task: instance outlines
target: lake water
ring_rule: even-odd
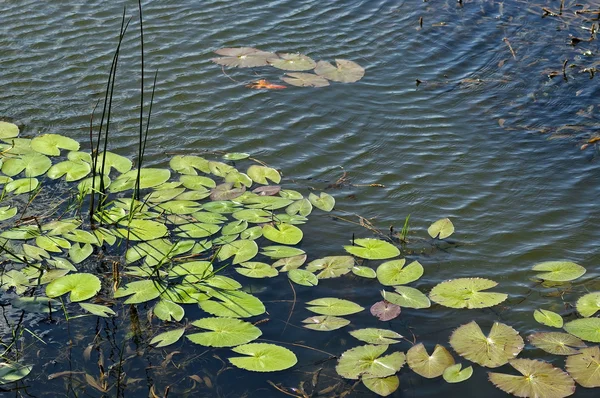
[[[158,79],[148,146],[148,164],[164,167],[172,155],[217,150],[248,152],[282,171],[287,185],[296,189],[324,189],[346,172],[352,184],[326,191],[336,197],[338,214],[357,222],[356,213],[385,231],[393,224],[398,231],[410,213],[411,235],[425,237],[429,223],[446,216],[452,219],[457,231],[452,238],[460,244],[407,257],[422,263],[426,273],[414,286],[426,292],[442,280],[460,277],[485,277],[499,282],[498,290],[509,294],[509,300],[497,307],[481,310],[453,310],[436,305],[426,311],[405,309],[399,319],[380,325],[367,312],[350,317],[353,327],[389,327],[432,348],[437,343],[447,345],[451,330],[474,319],[487,328],[495,319],[515,327],[524,336],[548,328],[536,323],[531,313],[537,308],[549,309],[574,320],[573,303],[587,290],[598,289],[600,226],[600,180],[597,144],[586,145],[597,133],[598,82],[582,69],[597,65],[597,40],[571,45],[572,37],[588,39],[593,21],[573,13],[583,8],[567,0],[563,16],[543,16],[543,6],[558,12],[558,2],[500,1],[398,1],[372,0],[184,1],[144,2],[147,86],[158,68]],[[52,2],[0,0],[0,118],[8,118],[23,127],[22,134],[59,133],[87,143],[90,112],[103,95],[121,20],[122,2]],[[124,307],[114,321],[83,319],[71,321],[73,350],[65,351],[65,324],[33,319],[30,328],[43,335],[47,345],[36,343],[35,365],[22,396],[75,396],[74,390],[86,385],[85,396],[103,395],[82,381],[83,372],[98,376],[97,351],[87,361],[84,350],[93,342],[89,330],[96,327],[105,367],[129,355],[126,372],[133,380],[125,395],[145,397],[153,384],[158,397],[171,384],[170,396],[283,397],[266,380],[292,387],[304,380],[309,386],[314,371],[322,367],[319,390],[340,381],[327,354],[295,346],[300,364],[291,371],[261,376],[234,369],[219,370],[226,365],[201,348],[182,341],[164,351],[149,349],[132,337],[130,310]],[[336,355],[357,344],[345,329],[328,333],[307,332],[299,327],[308,314],[303,304],[317,296],[346,297],[366,307],[381,299],[377,282],[349,277],[321,281],[319,291],[296,287],[297,302],[287,327],[293,293],[285,278],[255,283],[269,312],[263,338],[298,343]],[[350,59],[366,67],[365,78],[354,84],[335,84],[322,89],[251,90],[244,85],[262,78],[280,84],[281,70],[266,68],[225,70],[210,61],[217,48],[247,46],[275,52],[299,52],[318,60]],[[115,98],[113,151],[132,157],[136,150],[140,85],[137,4],[128,0],[127,15],[134,15],[123,47]],[[476,366],[472,379],[457,385],[422,378],[404,368],[396,397],[505,397],[487,379],[486,369]],[[353,237],[372,237],[367,229],[325,216],[315,216],[304,227],[303,247],[311,259],[344,253],[342,246]],[[542,287],[532,280],[531,266],[540,261],[568,259],[586,267],[588,272],[572,290],[554,298],[557,288]],[[528,345],[521,356],[545,359],[562,368],[565,362]],[[192,390],[193,374],[212,378]],[[575,397],[596,397],[594,391],[578,387]],[[373,395],[361,385],[350,396]],[[75,371],[70,377],[47,377],[61,371]],[[213,353],[226,359],[229,351],[224,348]],[[157,329],[142,331],[146,338],[161,330]],[[181,351],[163,364],[166,353]],[[404,342],[397,348],[406,351],[411,345]],[[594,9],[598,1],[583,1]]]

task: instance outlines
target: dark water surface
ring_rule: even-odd
[[[517,328],[523,337],[546,328],[534,322],[532,311],[541,307],[559,312],[569,320],[576,316],[569,305],[587,290],[597,289],[600,230],[600,177],[595,144],[579,148],[597,133],[598,82],[581,69],[596,65],[597,41],[570,46],[570,35],[588,38],[592,23],[574,15],[575,1],[566,1],[564,17],[542,17],[542,7],[558,8],[559,1],[465,1],[462,7],[455,1],[313,0],[145,1],[145,21],[147,80],[159,69],[149,144],[149,164],[164,167],[172,154],[192,154],[209,149],[248,152],[282,170],[290,187],[323,189],[346,172],[354,185],[327,191],[336,197],[338,210],[362,215],[384,231],[392,224],[399,229],[409,213],[414,236],[425,236],[429,223],[450,216],[457,229],[454,239],[468,243],[411,257],[423,263],[426,273],[414,286],[425,292],[441,281],[457,277],[484,277],[496,280],[510,300],[490,310],[453,310],[436,305],[428,310],[404,310],[401,317],[384,326],[365,312],[351,317],[351,328],[389,327],[432,348],[437,342],[447,346],[451,330],[474,319],[487,328],[495,319]],[[0,118],[9,118],[22,126],[23,136],[58,132],[86,143],[91,110],[102,95],[120,24],[121,2],[30,1],[0,1]],[[106,366],[118,361],[121,350],[129,357],[126,372],[133,380],[125,395],[145,397],[152,385],[159,397],[170,384],[172,396],[285,396],[266,383],[266,379],[292,388],[322,367],[319,389],[337,383],[333,361],[325,353],[292,346],[300,361],[295,370],[262,376],[230,368],[217,375],[223,363],[184,340],[164,351],[147,349],[141,357],[133,355],[143,344],[130,339],[128,308],[115,321],[93,323],[87,318],[71,321],[74,347],[69,356],[65,348],[65,324],[36,323],[31,327],[43,335],[48,345],[38,344],[37,363],[26,384],[32,396],[74,396],[68,382],[83,396],[103,395],[82,381],[84,374],[48,379],[49,374],[69,370],[98,376],[97,355],[86,361],[84,349],[92,342],[90,328],[97,328]],[[305,344],[336,355],[357,344],[345,329],[329,333],[306,332],[298,327],[308,314],[303,304],[316,296],[346,297],[367,307],[380,299],[378,283],[349,276],[320,282],[318,291],[296,286],[297,302],[288,327],[284,327],[290,311],[293,293],[284,277],[270,282],[256,281],[256,287],[270,287],[258,296],[266,302],[270,323],[263,327],[264,338]],[[267,68],[226,70],[229,77],[210,61],[216,48],[249,46],[271,51],[304,53],[315,59],[350,58],[366,68],[365,77],[356,84],[335,84],[323,89],[250,90],[243,85],[263,77],[277,83],[282,71]],[[138,21],[134,17],[122,53],[114,116],[115,138],[110,149],[126,156],[136,152],[139,74]],[[400,373],[401,387],[393,396],[420,397],[504,397],[487,379],[486,370],[476,365],[472,380],[454,386],[440,379],[426,380],[405,369]],[[372,237],[365,228],[316,215],[304,227],[303,247],[311,259],[340,254],[351,237]],[[560,297],[547,297],[558,289],[541,287],[531,280],[533,263],[566,258],[587,267],[584,284]],[[564,361],[527,345],[522,357],[546,359],[563,368]],[[203,384],[192,390],[190,375],[210,375],[212,388]],[[594,391],[578,387],[575,397],[596,397]],[[362,385],[351,396],[372,396]],[[128,14],[136,15],[136,2],[128,1]],[[173,349],[181,352],[165,363],[160,363]],[[566,70],[567,80],[562,77],[563,60],[569,60]],[[227,359],[229,349],[213,352]],[[157,329],[143,331],[150,337],[161,331]],[[406,351],[411,345],[404,342],[397,348]],[[581,2],[595,8],[598,2]],[[192,321],[201,314],[187,314]]]

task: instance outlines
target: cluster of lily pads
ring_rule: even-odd
[[[44,134],[31,139],[20,137],[17,125],[0,121],[0,180],[2,195],[0,244],[3,267],[0,276],[0,288],[17,294],[12,306],[28,311],[48,312],[59,304],[66,308],[63,296],[89,314],[104,317],[116,316],[113,309],[94,300],[102,297],[123,298],[123,304],[152,303],[152,315],[165,322],[166,331],[154,336],[150,343],[162,348],[185,338],[192,343],[209,347],[228,348],[240,356],[227,357],[233,366],[252,371],[269,372],[287,369],[298,363],[295,353],[277,344],[255,342],[262,334],[260,328],[245,319],[266,313],[265,305],[254,295],[243,291],[243,278],[272,278],[284,274],[297,285],[316,288],[321,281],[350,274],[379,281],[383,300],[371,306],[371,313],[383,322],[395,318],[404,308],[425,309],[433,302],[454,309],[474,309],[495,306],[508,299],[505,293],[487,291],[498,284],[485,278],[462,278],[441,282],[427,294],[409,285],[423,277],[424,267],[417,261],[408,262],[401,257],[400,243],[390,238],[360,238],[343,247],[347,254],[313,259],[299,247],[303,237],[302,226],[315,208],[327,212],[334,210],[335,198],[324,192],[304,196],[300,192],[280,187],[281,173],[244,153],[226,153],[217,161],[198,156],[175,156],[169,161],[170,169],[141,168],[139,184],[143,194],[139,201],[130,197],[138,174],[129,159],[113,153],[98,154],[95,177],[91,177],[95,156],[81,151],[78,142],[57,134]],[[600,308],[600,292],[589,293],[579,298],[576,307],[582,318],[565,323],[560,315],[542,308],[534,313],[535,320],[549,327],[564,328],[566,332],[539,332],[528,337],[530,344],[551,354],[565,355],[567,373],[541,360],[516,358],[524,347],[524,340],[512,326],[496,322],[486,336],[474,320],[454,330],[448,343],[465,360],[492,369],[508,363],[522,375],[489,372],[490,381],[506,392],[525,397],[566,397],[574,392],[576,382],[585,387],[600,387],[600,348],[586,346],[584,341],[600,343],[600,318],[594,316]],[[442,377],[451,384],[469,379],[474,368],[456,362],[448,349],[438,344],[430,355],[423,344],[416,344],[406,352],[385,352],[404,338],[391,329],[369,327],[350,330],[350,335],[366,344],[342,352],[335,370],[342,377],[361,381],[367,388],[384,397],[399,388],[398,373],[406,362],[412,371],[426,378]],[[317,314],[302,321],[304,328],[321,332],[338,330],[351,324],[345,317],[365,310],[362,306],[345,299],[324,297],[307,302],[307,310]],[[76,183],[77,201],[68,208],[57,208],[58,213],[32,204],[44,188],[59,180]],[[583,275],[586,269],[570,261],[537,263],[533,268],[540,280],[559,282],[571,281]],[[104,283],[90,268],[97,252],[115,253],[122,263]],[[12,362],[0,369],[0,382],[11,382],[27,376],[32,366]],[[98,193],[101,180],[106,198],[88,222],[81,209],[89,195]],[[446,239],[455,231],[450,219],[441,219],[429,226],[428,233],[434,241]],[[181,326],[189,305],[202,309],[206,316]],[[242,171],[236,166],[243,161],[252,163]],[[224,275],[232,268],[239,279]]]
[[[302,87],[320,87],[329,86],[329,81],[348,83],[356,82],[364,76],[364,68],[352,61],[343,59],[336,59],[336,66],[326,61],[316,61],[305,55],[297,53],[276,53],[263,51],[252,47],[240,47],[236,48],[221,48],[214,52],[223,57],[213,58],[212,61],[222,66],[246,68],[264,66],[268,65],[289,72],[281,79],[290,85]],[[314,69],[314,73],[304,72]]]

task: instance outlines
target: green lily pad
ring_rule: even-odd
[[[392,244],[383,240],[368,238],[354,240],[354,245],[350,246],[344,246],[344,249],[351,254],[361,258],[376,260],[393,258],[401,254],[398,248]]]
[[[301,230],[297,227],[289,224],[280,223],[275,225],[265,224],[263,227],[263,236],[268,239],[276,243],[288,245],[294,245],[298,243],[302,240],[303,234]]]
[[[451,383],[457,383],[462,382],[468,379],[472,376],[473,372],[472,366],[469,366],[461,370],[462,366],[460,363],[449,366],[445,369],[443,373],[443,377],[446,382]]]
[[[232,214],[233,217],[238,220],[242,220],[246,221],[250,223],[266,223],[272,221],[272,215],[271,213],[261,209],[246,209],[237,211]]]
[[[402,285],[416,281],[423,275],[424,270],[421,264],[417,261],[411,262],[408,266],[404,267],[405,263],[405,259],[401,259],[397,260],[394,260],[382,263],[377,269],[376,275],[380,283],[385,286]]]
[[[304,323],[303,327],[313,330],[320,331],[330,331],[339,329],[348,325],[350,321],[344,318],[333,316],[324,316],[317,316],[309,317],[301,322]]]
[[[119,224],[127,228],[117,228],[118,235],[123,238],[135,241],[147,241],[157,239],[165,236],[168,232],[167,226],[159,222],[150,220],[133,219],[132,221],[124,220]]]
[[[428,229],[428,233],[432,238],[445,239],[452,235],[454,232],[454,226],[449,218],[445,218],[437,221],[432,224]]]
[[[26,377],[30,373],[33,368],[33,365],[29,365],[13,364],[2,363],[0,367],[0,385],[2,385],[18,381]]]
[[[191,190],[203,190],[208,188],[211,189],[216,187],[216,182],[212,179],[208,177],[204,176],[190,175],[182,175],[179,180],[182,182],[183,186]]]
[[[363,384],[370,390],[380,396],[387,396],[391,394],[397,390],[399,386],[399,378],[395,375],[385,377],[363,377],[362,380]]]
[[[363,345],[348,350],[343,353],[339,359],[336,369],[337,373],[344,378],[353,379],[357,379],[361,376],[366,377],[385,377],[393,375],[404,365],[406,358],[403,352],[395,352],[386,356],[381,356],[387,349],[389,345]]]
[[[88,303],[79,303],[79,304],[85,311],[89,312],[94,315],[102,317],[108,317],[115,316],[116,314],[112,309],[106,306]]]
[[[307,265],[306,270],[313,273],[316,273],[317,278],[322,279],[335,278],[349,273],[354,264],[354,258],[350,256],[329,256],[323,258],[314,260]]]
[[[430,293],[430,299],[435,302],[444,306],[452,308],[465,308],[469,309],[490,307],[505,301],[508,296],[502,293],[482,292],[497,285],[496,281],[480,278],[460,278],[440,283],[433,288]]]
[[[161,333],[157,335],[151,340],[149,344],[155,344],[157,348],[168,346],[177,342],[183,335],[185,331],[185,328],[181,328]]]
[[[0,274],[0,288],[7,291],[12,288],[14,288],[16,293],[22,295],[28,288],[29,283],[29,279],[23,272],[13,269],[14,270],[7,271]]]
[[[303,198],[294,202],[287,207],[285,211],[289,215],[294,215],[298,214],[305,217],[309,215],[312,211],[313,207],[311,203],[308,199]]]
[[[274,216],[274,220],[279,222],[288,224],[297,225],[305,224],[308,219],[305,217],[298,215],[279,214]]]
[[[98,156],[96,166],[96,172],[101,173],[102,169],[104,169],[103,174],[108,175],[112,169],[114,169],[121,173],[125,173],[131,170],[132,166],[132,162],[127,158],[117,154],[110,152],[106,152],[105,156],[103,151]]]
[[[524,342],[516,330],[509,326],[498,322],[494,323],[488,336],[485,336],[476,322],[474,321],[461,326],[454,331],[450,338],[450,343],[453,349],[460,355],[465,358],[482,366],[493,368],[501,366],[507,363],[518,355],[524,347]]]
[[[316,64],[315,71],[316,74],[332,81],[347,83],[355,82],[361,79],[364,75],[365,71],[363,67],[352,61],[343,59],[336,59],[336,66],[334,66],[330,63],[325,61],[320,61]]]
[[[266,310],[263,303],[259,299],[254,296],[244,292],[236,290],[226,291],[215,291],[214,298],[220,301],[212,299],[199,302],[201,309],[210,314],[219,317],[246,318],[263,314]]]
[[[60,149],[65,149],[71,151],[78,151],[80,146],[78,142],[70,138],[56,134],[46,134],[36,137],[31,140],[31,148],[37,152],[51,156],[60,156]]]
[[[25,154],[18,157],[8,157],[3,160],[2,167],[2,173],[8,176],[15,176],[25,170],[25,177],[37,177],[47,172],[52,165],[52,161],[45,155],[33,152],[29,154]]]
[[[235,270],[242,275],[253,278],[271,278],[277,276],[279,272],[274,268],[268,264],[260,262],[245,262],[240,264],[242,267],[236,267]]]
[[[271,265],[276,268],[282,267],[280,269],[281,272],[287,272],[294,269],[297,269],[304,264],[307,258],[306,254],[299,255],[290,257],[282,258],[278,260]]]
[[[101,288],[101,282],[99,278],[94,275],[87,273],[77,273],[75,274],[66,275],[51,282],[46,287],[46,296],[53,298],[58,297],[70,292],[70,302],[76,302],[86,300],[95,296]]]
[[[300,269],[292,269],[288,271],[288,278],[293,282],[300,285],[312,287],[318,285],[318,279],[313,273],[306,270]]]
[[[303,198],[302,194],[294,190],[285,189],[281,189],[283,190],[280,190],[279,195],[284,198],[289,199],[294,201],[299,200]]]
[[[324,315],[343,316],[353,314],[364,310],[363,307],[351,301],[337,298],[321,298],[305,303],[308,305],[307,309],[318,314]]]
[[[60,308],[60,303],[56,300],[50,299],[46,297],[40,296],[35,296],[33,297],[17,297],[11,300],[11,305],[15,308],[23,310],[27,312],[47,314],[51,312],[51,307],[53,312]]]
[[[221,247],[218,252],[218,259],[223,262],[233,256],[232,264],[237,264],[245,262],[250,260],[255,257],[258,252],[258,246],[255,241],[249,240],[239,240],[226,244]]]
[[[271,181],[276,184],[280,183],[281,176],[277,170],[272,168],[257,165],[253,165],[248,168],[246,173],[252,180],[259,184],[267,185],[268,183],[267,179]]]
[[[180,305],[168,300],[161,300],[153,307],[153,312],[156,317],[164,321],[181,321],[185,313],[184,309]]]
[[[246,355],[242,357],[232,357],[228,360],[235,366],[242,369],[258,372],[271,372],[283,370],[290,368],[297,363],[297,358],[293,352],[283,347],[272,344],[262,343],[251,343],[238,346],[232,349],[235,353]]]
[[[569,322],[564,325],[564,329],[569,333],[573,335],[578,337],[583,340],[593,342],[600,343],[600,318],[585,318],[581,319],[577,319]]]
[[[297,53],[278,53],[279,58],[269,60],[268,63],[272,66],[279,69],[293,71],[302,71],[314,69],[317,63],[309,57],[305,55]]]
[[[579,353],[569,356],[566,360],[566,369],[573,379],[583,387],[590,388],[600,387],[600,347],[596,346],[586,348],[582,348]]]
[[[238,234],[242,232],[247,229],[248,225],[248,221],[234,221],[227,224],[223,226],[221,231],[222,235],[231,235]]]
[[[205,346],[216,347],[232,347],[248,343],[256,339],[262,335],[260,329],[248,322],[242,321],[238,319],[215,317],[213,318],[205,318],[192,322],[192,325],[210,331],[200,333],[188,334],[187,338],[194,343]]]
[[[187,238],[192,238],[194,239],[207,237],[213,235],[218,232],[221,228],[220,226],[215,224],[201,223],[191,223],[179,226],[173,230],[176,236]]]
[[[564,261],[550,261],[539,263],[533,266],[532,270],[540,272],[536,277],[545,280],[559,282],[571,281],[585,274],[586,270],[585,268],[572,262]]]
[[[366,278],[373,279],[377,277],[376,271],[369,267],[365,266],[353,266],[351,270],[353,274],[357,276]]]
[[[172,200],[167,202],[158,204],[156,207],[159,211],[163,211],[169,214],[182,215],[186,215],[191,214],[197,212],[202,208],[201,204],[194,201],[186,200]]]
[[[96,175],[98,176],[86,178],[79,182],[77,186],[78,191],[83,195],[89,195],[92,191],[96,192],[100,190],[100,176]],[[111,182],[110,178],[106,174],[103,178],[104,187],[107,188],[110,186]]]
[[[294,86],[303,87],[322,87],[329,86],[329,81],[323,77],[312,73],[306,73],[299,72],[295,73],[286,73],[286,76],[280,78],[287,83]]]
[[[208,160],[198,156],[187,156],[177,155],[172,158],[170,162],[170,167],[175,171],[181,174],[190,175],[197,175],[197,170],[198,170],[204,173],[210,173],[210,170],[208,166]],[[183,178],[181,181],[184,182]],[[195,189],[191,188],[187,187],[190,189]]]
[[[301,249],[292,247],[284,246],[268,246],[261,248],[264,250],[260,253],[271,258],[279,259],[301,255],[306,253]]]
[[[308,199],[310,203],[319,209],[326,212],[330,212],[334,208],[335,204],[335,199],[330,195],[326,193],[321,192],[319,196],[312,193],[309,195]]]
[[[382,297],[387,301],[398,306],[418,309],[429,308],[431,305],[430,300],[421,292],[417,289],[405,286],[395,286],[395,292],[381,291]]]
[[[292,201],[281,197],[273,196],[256,196],[245,201],[246,207],[251,208],[267,210],[276,210],[287,206],[292,203]],[[277,215],[274,219],[279,222],[284,223],[280,217],[290,215],[284,214],[282,215]]]
[[[579,298],[576,304],[576,308],[579,313],[584,317],[590,317],[596,313],[600,308],[600,292],[592,292],[585,295]]]
[[[129,297],[125,302],[125,304],[138,304],[150,301],[159,297],[164,288],[158,282],[148,279],[138,281],[130,282],[124,287],[120,287],[114,294],[114,298]]]
[[[234,167],[228,164],[222,162],[214,161],[209,161],[208,164],[209,169],[211,174],[221,177],[227,177],[225,176],[231,172],[236,171],[237,171]]]
[[[0,122],[0,139],[4,139],[13,138],[18,136],[20,132],[19,127],[15,124],[9,122],[1,121]]]
[[[241,160],[250,157],[250,154],[246,153],[232,152],[234,153],[227,153],[223,155],[223,159],[233,161]]]
[[[446,368],[452,365],[455,363],[454,359],[447,349],[439,344],[435,346],[433,353],[430,356],[422,343],[411,347],[406,355],[406,360],[410,368],[416,373],[426,378],[435,378],[441,376]]]
[[[233,213],[240,210],[239,205],[231,201],[212,201],[214,202],[205,203],[202,208],[207,211],[216,213],[223,214]]]
[[[557,328],[563,328],[563,321],[562,317],[558,314],[554,312],[542,309],[534,310],[534,319],[538,322],[544,325]]]
[[[140,172],[140,189],[152,188],[160,185],[169,180],[171,174],[168,169],[142,168]],[[135,188],[138,171],[139,170],[135,169],[121,175],[113,181],[109,188],[109,192],[116,193],[131,190]]]
[[[72,161],[68,160],[56,164],[51,167],[50,168],[47,173],[47,176],[52,179],[57,179],[65,176],[66,181],[70,182],[79,180],[87,176],[91,171],[91,167],[88,163],[81,161]]]
[[[229,182],[218,185],[211,192],[210,199],[214,201],[225,201],[232,200],[242,195],[246,191],[246,187],[242,186],[238,188],[235,188],[233,183]]]
[[[370,328],[364,328],[348,332],[352,335],[352,336],[360,340],[369,344],[384,344],[388,345],[397,343],[401,342],[397,339],[401,339],[404,337],[398,333],[391,330],[386,329]]]
[[[587,347],[585,343],[580,339],[570,334],[557,332],[544,332],[532,334],[528,338],[531,344],[549,353],[556,355],[572,355],[578,353],[578,349],[581,348]]]
[[[262,228],[259,226],[254,226],[243,231],[240,235],[240,239],[256,240],[257,239],[261,237],[262,237]]]
[[[202,211],[191,214],[195,219],[201,223],[214,224],[220,224],[227,221],[227,217],[222,215],[218,213],[205,211]]]
[[[37,178],[24,178],[20,179],[14,180],[5,185],[5,189],[7,192],[11,192],[16,195],[27,193],[31,192],[38,188],[40,184]]]
[[[2,206],[1,208],[0,206],[0,221],[3,221],[11,218],[15,216],[18,212],[18,211],[17,207],[6,206]]]
[[[148,194],[144,198],[145,201],[151,203],[160,203],[170,201],[174,199],[180,195],[180,194],[184,193],[186,189],[182,187],[177,188],[156,190]]]
[[[20,155],[27,154],[35,152],[31,147],[31,139],[17,138],[8,138],[3,140],[9,144],[7,145],[0,144],[0,151],[6,154],[15,155]]]
[[[266,66],[269,60],[273,60],[277,58],[276,54],[249,47],[239,47],[237,48],[220,48],[214,52],[220,55],[224,57],[214,58],[210,60],[222,66],[233,67],[247,68],[251,67]]]
[[[497,387],[501,390],[519,397],[527,397],[536,398],[540,397],[549,398],[560,398],[572,395],[575,391],[575,384],[573,379],[565,372],[558,368],[553,367],[550,363],[537,360],[525,359],[514,359],[509,362],[511,366],[517,370],[522,376],[488,372],[489,380]]]

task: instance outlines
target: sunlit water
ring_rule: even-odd
[[[324,189],[346,171],[353,185],[327,191],[337,198],[337,210],[367,218],[384,231],[394,224],[398,230],[409,213],[412,234],[425,238],[427,225],[441,217],[451,217],[457,229],[457,245],[412,257],[425,265],[425,275],[414,285],[425,292],[442,280],[458,277],[485,277],[499,281],[499,290],[510,294],[509,300],[496,308],[483,310],[452,310],[435,305],[430,310],[404,310],[399,319],[380,324],[366,312],[350,317],[353,327],[389,327],[428,346],[447,344],[451,330],[474,319],[487,328],[495,319],[512,325],[524,336],[546,328],[533,321],[532,310],[541,307],[574,317],[570,304],[582,293],[547,298],[555,289],[541,287],[531,280],[530,266],[540,261],[568,259],[587,267],[586,288],[592,290],[598,275],[600,216],[596,201],[600,194],[596,147],[579,148],[596,133],[597,81],[580,70],[596,63],[597,41],[569,46],[569,34],[582,37],[591,23],[574,17],[572,8],[563,18],[542,17],[542,7],[558,7],[558,2],[494,1],[428,1],[209,1],[157,1],[145,3],[147,89],[155,70],[159,70],[148,149],[150,164],[164,167],[172,154],[191,154],[214,149],[249,152],[282,171],[290,187]],[[121,20],[121,2],[78,2],[2,1],[0,16],[0,118],[8,118],[23,127],[23,134],[60,133],[86,143],[91,110],[103,94]],[[85,395],[103,395],[84,381],[82,373],[48,379],[49,375],[68,370],[98,376],[98,351],[94,350],[87,361],[84,350],[93,340],[91,329],[96,329],[106,368],[126,356],[126,373],[132,380],[125,396],[147,396],[151,385],[159,397],[170,384],[172,396],[282,396],[266,380],[292,388],[305,379],[308,391],[313,372],[322,367],[318,390],[339,382],[327,353],[294,346],[300,364],[291,371],[259,376],[231,368],[217,375],[223,364],[202,348],[183,341],[163,351],[146,348],[146,342],[131,339],[129,308],[123,308],[115,321],[84,319],[71,321],[72,351],[66,350],[66,324],[36,320],[29,326],[42,335],[48,345],[36,344],[38,353],[27,353],[36,365],[22,393],[42,396],[75,395],[71,390],[86,387]],[[303,304],[316,296],[342,296],[367,307],[380,299],[378,283],[348,276],[321,282],[317,291],[295,286],[297,301],[288,323],[294,294],[284,277],[271,282],[256,281],[255,287],[270,287],[258,296],[267,304],[269,323],[261,325],[266,339],[306,345],[336,355],[358,343],[344,329],[329,333],[307,332],[299,327],[308,314]],[[281,71],[268,68],[225,70],[210,61],[216,48],[250,46],[272,51],[305,53],[315,59],[349,58],[366,67],[365,77],[355,84],[335,84],[323,89],[293,88],[274,91],[250,90],[244,85],[263,77],[278,84]],[[115,136],[110,149],[126,156],[135,153],[139,107],[139,52],[136,2],[128,1],[127,15],[134,15],[122,52],[114,115]],[[400,374],[401,386],[394,396],[421,397],[437,396],[492,397],[505,395],[487,381],[486,369],[476,366],[472,380],[454,386],[440,379],[426,380],[405,369]],[[340,254],[352,236],[371,237],[369,230],[316,214],[304,228],[303,247],[311,259]],[[526,345],[522,357],[541,357],[563,368],[565,362]],[[191,375],[211,376],[211,388],[204,382],[194,390]],[[147,339],[160,331],[156,323],[141,334]],[[578,387],[575,397],[595,396],[593,391]],[[566,69],[568,80],[562,79],[563,60],[578,66]],[[352,396],[373,395],[360,385]],[[160,362],[172,350],[181,351],[168,362]],[[226,359],[231,353],[224,348],[213,353]],[[403,341],[397,348],[406,351],[411,345]],[[201,316],[189,311],[191,321]]]

